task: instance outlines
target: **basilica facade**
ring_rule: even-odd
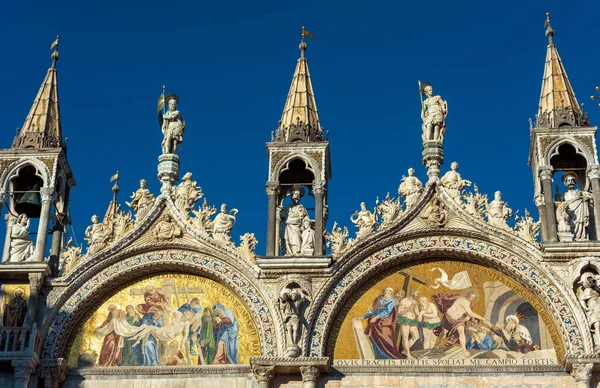
[[[429,82],[421,83],[422,157],[428,176],[418,177],[411,167],[403,177],[396,196],[388,196],[369,209],[363,202],[345,227],[335,221],[328,231],[328,182],[331,177],[330,144],[320,122],[305,53],[310,32],[303,29],[300,54],[279,125],[268,143],[266,256],[257,256],[255,234],[232,235],[238,210],[209,203],[191,173],[180,171],[180,145],[185,139],[186,123],[178,106],[179,96],[162,91],[157,111],[164,142],[156,165],[161,192],[151,193],[143,179],[128,203],[117,201],[119,175],[112,176],[114,196],[103,216],[94,216],[85,231],[86,245],[78,246],[65,236],[70,221],[69,195],[76,182],[70,167],[62,132],[57,79],[58,39],[53,45],[52,62],[25,121],[10,147],[0,151],[0,189],[7,228],[0,265],[0,385],[7,387],[134,387],[138,386],[277,387],[557,387],[597,387],[600,377],[600,172],[595,139],[597,129],[579,106],[554,42],[554,31],[547,19],[547,52],[538,111],[530,126],[531,140],[529,163],[532,168],[539,221],[526,212],[517,217],[500,193],[480,193],[475,183],[461,177],[457,162],[443,163],[448,105]]]

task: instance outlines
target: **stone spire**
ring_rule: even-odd
[[[589,119],[583,113],[576,99],[575,94],[567,76],[565,69],[556,47],[553,41],[554,31],[551,26],[548,12],[546,15],[546,33],[549,43],[547,47],[547,52],[541,91],[539,107],[539,111],[537,115],[536,126],[541,127],[557,128],[563,126],[589,126]]]
[[[285,142],[300,141],[323,141],[322,130],[320,124],[309,70],[305,54],[307,47],[305,40],[305,36],[313,37],[311,33],[302,28],[302,39],[299,47],[301,54],[297,64],[277,132],[277,141]]]
[[[56,64],[59,58],[58,48],[59,38],[58,36],[51,46],[54,50],[51,55],[52,63],[33,103],[29,113],[22,127],[13,142],[12,148],[58,148],[62,146],[62,129],[60,115],[58,92],[58,86]]]

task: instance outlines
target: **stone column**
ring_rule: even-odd
[[[53,187],[42,187],[40,190],[42,205],[41,209],[37,236],[35,250],[32,261],[37,262],[43,262],[44,258],[44,254],[46,247],[50,217],[51,205],[55,198],[55,191]]]
[[[62,246],[63,240],[63,233],[65,232],[64,219],[65,219],[63,214],[58,213],[54,215],[53,220],[52,239],[50,251],[50,265],[53,276],[56,276],[58,273],[60,254]]]
[[[31,359],[29,360],[13,360],[12,365],[14,372],[14,388],[27,388],[29,383],[30,377],[34,370],[35,366]]]
[[[276,231],[278,227],[277,212],[277,205],[279,193],[279,183],[275,181],[269,181],[266,185],[266,190],[268,197],[268,218],[267,231],[266,254],[268,256],[276,256]]]
[[[37,373],[39,377],[43,379],[44,384],[44,388],[58,388],[62,382],[66,379],[67,374],[67,370],[66,361],[64,358],[60,358],[47,362],[42,360],[42,364],[38,367]]]
[[[274,366],[253,366],[253,372],[257,380],[259,388],[269,388],[270,382],[273,378],[275,374],[274,370]]]
[[[2,262],[8,262],[10,259],[10,253],[11,237],[12,227],[16,221],[16,217],[15,217],[9,213],[5,215],[6,227],[6,233],[4,246],[2,256]]]
[[[576,388],[590,388],[591,378],[592,373],[593,363],[587,363],[583,364],[573,364],[571,374],[575,380],[576,384]]]
[[[541,225],[541,241],[547,241],[548,237],[548,227],[547,220],[545,216],[546,211],[545,204],[544,196],[541,194],[536,194],[534,197],[534,202],[537,208],[540,219]]]
[[[542,183],[542,193],[544,197],[545,209],[545,214],[547,230],[546,241],[551,242],[557,242],[558,240],[556,222],[556,216],[554,202],[552,192],[552,177],[553,169],[549,166],[544,166],[538,168],[538,173]]]
[[[313,366],[301,366],[300,369],[302,376],[303,384],[303,388],[316,388],[319,375],[320,374],[319,369]]]
[[[595,223],[596,238],[600,241],[600,165],[590,165],[587,170],[588,176],[591,182],[592,189],[593,203],[593,208]]]
[[[162,194],[169,194],[172,190],[175,183],[179,178],[179,168],[180,160],[178,155],[174,154],[163,154],[157,159],[159,160],[158,169],[158,178],[162,185],[160,190]]]
[[[38,273],[29,273],[30,289],[30,295],[27,308],[27,313],[24,325],[27,327],[31,327],[35,321],[39,295],[40,289],[42,285],[43,279],[43,275]]]
[[[315,182],[313,185],[313,190],[315,201],[315,249],[314,256],[320,256],[324,254],[323,244],[324,238],[325,223],[324,210],[324,194],[325,190],[324,186],[324,182]]]

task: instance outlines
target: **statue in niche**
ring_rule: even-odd
[[[140,179],[140,188],[131,195],[132,201],[126,203],[132,210],[136,212],[136,220],[142,219],[147,213],[150,209],[154,202],[154,196],[146,187],[147,181],[144,179]]]
[[[183,236],[183,232],[169,214],[164,214],[160,219],[153,229],[152,234],[157,240],[162,241],[170,240],[174,238],[179,238]]]
[[[26,214],[22,214],[17,217],[12,226],[10,236],[11,240],[10,245],[9,262],[22,262],[28,260],[34,253],[34,245],[29,236],[30,219]]]
[[[176,153],[178,144],[182,144],[185,127],[185,123],[182,119],[181,113],[177,109],[177,105],[179,101],[179,97],[173,93],[164,98],[168,105],[167,111],[162,114],[161,127],[164,138],[162,144],[162,154],[172,154]]]
[[[88,226],[85,232],[85,239],[88,244],[87,254],[90,256],[95,254],[105,248],[110,237],[110,231],[104,223],[100,223],[98,215],[93,215],[91,219],[92,225]]]
[[[284,238],[285,240],[285,255],[298,255],[302,254],[303,240],[303,233],[306,228],[310,228],[310,221],[308,213],[304,206],[299,202],[306,192],[303,186],[294,186],[289,190],[289,195],[291,198],[291,203],[281,209],[280,215],[281,219],[285,224]],[[309,238],[310,233],[304,234],[305,238]],[[314,231],[312,239],[314,242]]]
[[[577,174],[573,172],[566,172],[562,177],[562,181],[568,190],[564,194],[564,206],[563,210],[568,216],[569,231],[573,234],[576,241],[581,241],[588,240],[589,214],[589,207],[592,194],[575,188],[576,184]]]
[[[494,200],[489,203],[486,207],[486,211],[488,218],[488,223],[494,226],[505,229],[509,228],[506,220],[512,216],[512,209],[509,208],[507,203],[502,200],[502,195],[500,191],[496,191],[494,195]]]
[[[231,238],[229,235],[236,222],[236,215],[239,211],[237,209],[233,209],[228,213],[227,204],[222,204],[220,208],[220,213],[217,215],[212,223],[212,235],[215,240],[223,242],[228,244],[233,245]]]
[[[359,229],[356,233],[356,239],[364,238],[374,232],[378,225],[376,213],[376,209],[373,213],[367,210],[365,202],[361,202],[360,206],[361,208],[360,210],[352,214],[350,218],[351,222]]]
[[[428,82],[424,82],[420,87],[421,96],[426,96],[425,100],[421,100],[421,117],[423,121],[422,128],[423,133],[422,138],[423,142],[430,141],[436,141],[443,142],[443,140],[446,128],[446,119],[448,112],[448,107],[447,102],[443,100],[440,96],[434,96],[432,85]]]
[[[405,198],[406,210],[410,209],[417,202],[421,195],[423,191],[423,186],[420,180],[416,177],[414,175],[415,170],[413,168],[409,168],[408,173],[408,177],[402,175],[402,181],[399,187],[398,192],[401,196]]]
[[[537,238],[539,234],[541,224],[540,221],[534,222],[532,217],[527,209],[525,209],[525,216],[517,219],[515,225],[515,229],[518,235],[523,239],[537,246]]]
[[[178,210],[187,217],[189,218],[189,213],[192,209],[197,201],[204,196],[201,188],[197,186],[196,181],[192,181],[193,176],[190,171],[183,176],[182,181],[176,188],[174,192],[175,201],[175,205]]]
[[[577,296],[580,303],[586,314],[587,320],[592,332],[592,337],[596,352],[600,351],[600,295],[597,283],[600,279],[598,275],[588,271],[582,274],[578,283],[580,286],[577,290]]]
[[[285,288],[280,292],[279,305],[280,311],[282,315],[285,328],[287,344],[286,355],[289,357],[296,357],[300,355],[299,343],[302,337],[302,328],[304,324],[304,312],[308,301],[304,296],[302,290],[298,287],[294,287],[292,288]]]
[[[457,171],[459,166],[457,162],[452,162],[450,166],[452,171],[448,171],[441,179],[441,182],[444,186],[449,195],[456,201],[460,201],[461,191],[466,187],[471,186],[472,182],[468,180],[463,180],[461,176]]]

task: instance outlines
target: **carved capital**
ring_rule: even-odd
[[[589,179],[600,179],[600,165],[592,165],[588,166],[587,172]]]
[[[258,366],[253,366],[252,370],[256,378],[259,383],[266,383],[268,384],[273,378],[275,374],[275,367],[273,366],[264,366],[256,365]]]
[[[30,359],[31,360],[14,360],[11,362],[14,372],[14,376],[15,380],[24,380],[28,381],[35,368],[34,362]]]
[[[551,166],[540,166],[538,169],[538,176],[539,176],[541,180],[550,180],[552,179],[553,169]]]
[[[40,188],[40,194],[42,202],[47,201],[54,201],[56,198],[56,193],[54,187],[47,186],[49,187],[44,187]]]
[[[571,375],[575,380],[577,382],[584,382],[589,383],[591,378],[592,370],[594,364],[590,363],[575,363],[572,367]]]
[[[315,195],[323,195],[325,191],[325,182],[315,182],[313,185],[313,191]]]
[[[43,275],[38,273],[32,273],[28,274],[29,278],[31,294],[37,294],[39,291],[42,285],[43,281]]]
[[[67,373],[67,366],[65,358],[59,358],[49,363],[44,363],[39,367],[37,372],[38,376],[44,380],[44,388],[58,388],[62,382],[66,379]]]
[[[318,379],[320,373],[319,369],[313,366],[302,366],[301,365],[300,370],[302,377],[302,379],[304,383],[308,382],[312,382],[316,383]]]
[[[266,183],[266,191],[267,195],[272,196],[270,195],[275,195],[279,194],[280,190],[279,184],[278,182],[274,182],[270,181]]]
[[[540,207],[545,205],[545,198],[543,194],[537,194],[534,196],[534,200],[535,206],[539,208]]]
[[[7,198],[7,194],[6,191],[0,191],[0,200],[1,202],[5,202]]]

